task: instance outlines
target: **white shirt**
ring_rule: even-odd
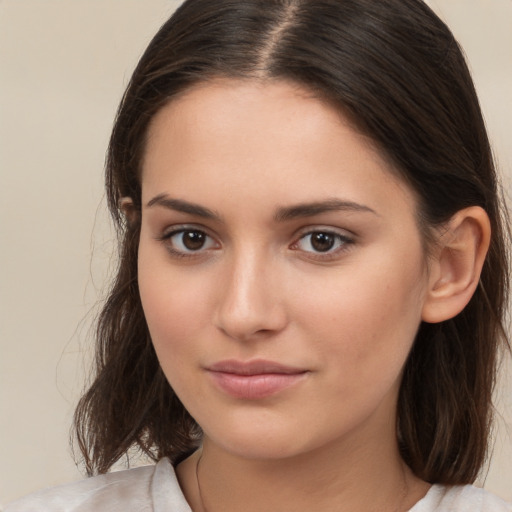
[[[180,488],[173,467],[168,459],[162,459],[155,465],[100,475],[74,483],[40,491],[25,497],[7,506],[4,512],[192,512]],[[423,499],[418,502],[409,512],[512,512],[512,504],[508,504],[496,496],[482,489],[468,485],[464,486],[447,487],[434,484]]]

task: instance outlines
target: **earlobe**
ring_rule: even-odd
[[[422,320],[431,323],[437,323],[452,318],[462,311],[470,300],[478,285],[481,272],[489,246],[491,233],[490,222],[486,212],[480,207],[475,206],[458,211],[444,227],[439,236],[435,254],[430,263],[428,287],[422,311]]]
[[[130,225],[134,225],[139,218],[139,213],[135,207],[133,200],[131,197],[126,196],[119,199],[118,204],[119,209],[121,210],[129,226]]]

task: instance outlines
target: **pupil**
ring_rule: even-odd
[[[329,250],[334,246],[335,240],[334,236],[330,234],[326,233],[315,233],[312,237],[311,243],[314,249],[319,252],[325,252]]]
[[[189,231],[184,233],[183,238],[183,243],[186,248],[190,250],[197,250],[202,248],[205,242],[205,234],[200,232],[193,231]]]

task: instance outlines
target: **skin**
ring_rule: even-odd
[[[337,111],[299,87],[285,82],[256,83],[218,80],[192,89],[160,110],[151,123],[142,174],[142,218],[139,254],[139,283],[142,302],[156,352],[170,384],[205,433],[203,448],[177,467],[178,479],[194,511],[203,510],[195,477],[198,458],[202,500],[209,511],[315,510],[326,511],[407,510],[428,491],[428,485],[413,476],[400,459],[396,442],[395,415],[401,372],[419,326],[428,295],[430,273],[416,219],[417,204],[413,192],[398,177],[384,157]],[[292,386],[263,399],[236,398],[218,389],[207,370],[213,363],[228,359],[247,361],[265,359],[304,370],[304,376]],[[323,252],[315,250],[311,233],[332,235],[333,248]],[[204,244],[186,249],[183,230],[193,237],[203,236]],[[325,206],[315,211],[293,207],[313,203]],[[333,208],[333,200],[343,202],[342,207]]]

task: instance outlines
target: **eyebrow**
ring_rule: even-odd
[[[287,207],[279,207],[274,215],[274,221],[279,222],[284,222],[299,218],[311,217],[321,214],[336,211],[341,211],[371,213],[380,216],[376,211],[369,207],[355,202],[337,199],[327,199],[329,200],[307,203],[303,203]],[[150,208],[154,206],[158,206],[212,220],[221,221],[221,216],[213,210],[194,203],[178,199],[171,198],[166,194],[159,194],[153,198],[147,203],[146,207]]]
[[[283,207],[279,208],[274,216],[274,220],[278,222],[282,222],[298,218],[306,217],[310,217],[321,214],[336,211],[361,212],[371,213],[378,216],[380,216],[376,211],[369,207],[355,202],[336,199],[327,199],[329,200],[316,202],[300,204],[288,207]]]
[[[156,196],[147,203],[146,207],[161,206],[173,210],[193,215],[207,219],[216,220],[220,220],[221,218],[219,214],[207,208],[194,203],[191,203],[187,201],[171,198],[165,194],[161,194]]]

